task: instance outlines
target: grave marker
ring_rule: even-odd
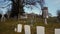
[[[22,32],[22,24],[18,24],[17,27],[17,32]]]
[[[60,29],[55,29],[55,34],[60,34]]]
[[[31,34],[31,30],[29,25],[26,25],[24,26],[25,34]]]
[[[42,26],[37,26],[36,30],[37,28],[37,34],[45,34],[45,28]]]

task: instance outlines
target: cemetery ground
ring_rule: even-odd
[[[31,25],[31,19],[18,19],[20,20],[12,19],[8,19],[4,22],[0,22],[0,34],[25,34],[24,29],[24,25]],[[36,26],[44,26],[45,28],[45,34],[55,34],[54,31],[55,28],[60,28],[60,23],[55,22],[58,21],[54,18],[49,18],[48,20],[48,24],[47,25],[42,21],[44,20],[40,18],[36,18],[34,19],[33,20],[33,24],[32,22],[33,26],[31,26],[31,34],[36,34]],[[18,27],[17,26],[17,24],[22,24],[23,25],[22,32],[20,33],[14,31],[14,28]]]

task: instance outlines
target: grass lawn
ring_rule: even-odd
[[[28,19],[22,19],[24,20],[19,19],[21,20],[9,19],[4,22],[0,22],[0,34],[24,34],[24,28],[23,28],[21,33],[18,33],[14,31],[14,28],[17,27],[17,24],[22,24],[24,27],[25,24],[30,25],[31,23],[32,22]],[[38,19],[34,19],[34,21],[37,21],[33,23],[33,26],[31,26],[31,30],[32,34],[36,34],[36,26],[44,26],[45,28],[45,33],[48,34],[54,34],[54,29],[56,28],[60,28],[60,23],[50,23],[49,21],[47,25],[43,23],[43,21],[42,20],[37,18]]]

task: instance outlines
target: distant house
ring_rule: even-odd
[[[32,18],[30,19],[37,18],[41,18],[41,15],[38,15],[33,13],[27,14],[29,13],[24,13],[24,15],[19,17],[19,19],[28,19]]]

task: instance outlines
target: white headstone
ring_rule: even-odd
[[[26,25],[24,26],[25,34],[31,34],[31,30],[29,25]]]
[[[22,32],[22,24],[18,24],[17,27],[17,32]]]
[[[60,29],[55,29],[55,34],[60,34]]]
[[[45,28],[42,26],[37,26],[37,34],[45,34]]]

